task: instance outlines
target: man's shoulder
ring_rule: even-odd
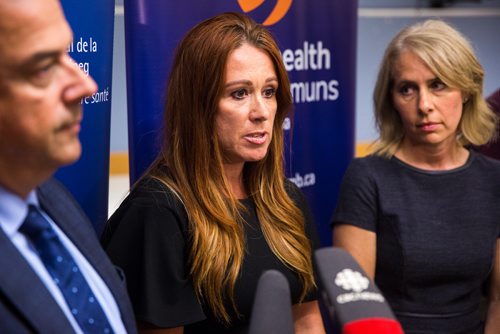
[[[36,188],[36,192],[41,205],[45,207],[46,205],[54,206],[67,206],[69,202],[71,204],[76,202],[70,192],[65,187],[61,182],[54,178],[52,178],[47,180],[41,184]]]
[[[52,196],[62,197],[66,197],[70,196],[71,199],[73,197],[72,196],[62,183],[55,178],[50,178],[38,186],[37,189],[38,194],[49,197]]]
[[[51,213],[55,210],[59,212],[62,216],[65,213],[72,216],[77,216],[84,220],[88,219],[85,213],[71,193],[61,182],[54,178],[52,178],[47,180],[36,189],[38,198],[43,209]]]

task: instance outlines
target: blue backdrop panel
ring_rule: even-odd
[[[68,52],[83,71],[92,76],[99,86],[97,93],[82,100],[84,115],[80,137],[82,144],[82,156],[75,164],[62,168],[56,173],[56,177],[63,182],[76,198],[94,225],[96,232],[100,233],[107,218],[108,210],[110,124],[112,63],[114,16],[115,0],[88,0],[84,1],[68,0],[61,0],[67,18],[73,30],[74,36],[73,42],[68,46]]]
[[[165,86],[175,47],[186,32],[197,23],[216,14],[227,11],[245,12],[257,21],[268,25],[278,41],[290,78],[295,108],[294,119],[284,123],[287,145],[286,153],[287,176],[302,188],[308,199],[317,223],[322,245],[331,245],[331,231],[328,224],[337,199],[337,192],[344,172],[354,153],[354,110],[357,9],[357,2],[350,0],[280,0],[276,1],[254,0],[202,0],[168,1],[125,0],[125,30],[126,34],[129,142],[130,171],[131,183],[136,181],[153,160],[159,149]]]

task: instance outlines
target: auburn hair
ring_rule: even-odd
[[[276,94],[277,108],[270,145],[266,156],[261,161],[244,163],[243,177],[246,189],[256,205],[257,215],[266,240],[275,255],[288,267],[296,272],[303,286],[301,300],[314,285],[310,242],[305,234],[303,214],[286,191],[283,158],[284,141],[282,127],[284,119],[292,110],[292,100],[289,81],[278,47],[270,32],[246,16],[238,13],[225,13],[199,23],[188,32],[177,47],[168,83],[165,110],[166,130],[161,152],[147,174],[160,180],[174,191],[182,202],[189,218],[190,245],[189,268],[197,295],[223,323],[231,323],[231,317],[224,302],[225,298],[229,300],[234,311],[238,314],[234,299],[234,286],[239,275],[245,254],[245,239],[241,211],[243,207],[234,196],[224,172],[223,159],[215,125],[218,104],[223,92],[227,59],[231,52],[246,43],[265,52],[273,62],[279,84]]]

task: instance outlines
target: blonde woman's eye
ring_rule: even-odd
[[[441,90],[446,88],[447,87],[443,82],[439,80],[436,80],[432,82],[430,86],[431,88],[432,89],[437,90]]]
[[[402,85],[398,90],[399,93],[404,96],[408,96],[412,94],[414,91],[413,87],[409,85]]]

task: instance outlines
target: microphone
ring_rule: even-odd
[[[285,276],[280,272],[276,270],[267,270],[260,277],[258,283],[250,321],[249,334],[260,334],[264,333],[283,334],[293,334],[294,330],[292,314],[292,308],[289,284]]]
[[[337,321],[342,329],[342,334],[366,334],[370,333],[403,334],[403,330],[383,296],[373,281],[368,278],[366,274],[352,256],[341,248],[328,247],[316,250],[314,256],[315,263],[319,278],[319,283],[322,299],[328,310],[328,314],[331,322]]]

